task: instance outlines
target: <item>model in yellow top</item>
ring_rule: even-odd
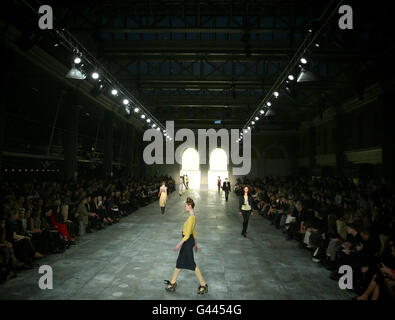
[[[183,241],[186,242],[189,238],[192,233],[194,240],[195,238],[195,243],[197,237],[195,228],[196,224],[196,216],[193,215],[193,217],[191,214],[184,224],[182,233],[184,237],[183,236]]]
[[[208,292],[208,285],[204,280],[200,271],[194,260],[193,249],[197,252],[198,251],[197,242],[197,237],[195,228],[196,226],[196,217],[193,210],[195,205],[193,200],[188,197],[185,204],[185,209],[189,214],[189,218],[185,221],[182,232],[183,239],[172,249],[176,251],[181,248],[177,261],[176,266],[173,277],[171,281],[165,280],[168,285],[166,289],[168,291],[175,291],[177,284],[176,280],[182,268],[183,269],[187,269],[195,271],[196,276],[199,280],[200,284],[198,291],[199,294],[203,294]]]

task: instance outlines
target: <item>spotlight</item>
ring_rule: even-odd
[[[157,131],[160,131],[160,128],[158,126]]]
[[[277,91],[276,92],[275,90],[274,95],[276,98],[279,96],[279,92]]]
[[[308,32],[311,33],[312,33],[312,29],[309,29]]]
[[[259,117],[255,117],[255,120],[258,121],[259,119]]]
[[[145,115],[143,113],[141,116],[142,119],[145,119]]]
[[[77,57],[74,58],[74,63],[76,64],[80,64],[82,60],[81,59],[81,58],[77,56]]]
[[[163,130],[164,133],[166,133],[166,130]]]
[[[303,82],[315,81],[316,79],[314,73],[304,68],[303,67],[297,79],[297,81],[298,83]]]
[[[248,130],[244,130],[244,133],[248,133]]]
[[[97,72],[93,72],[92,75],[91,75],[94,80],[97,80],[99,78],[99,74]]]
[[[117,96],[118,92],[116,89],[112,89],[111,94],[115,96],[116,94]]]
[[[154,124],[153,123],[152,128],[155,128],[156,126],[156,124]]]
[[[251,130],[251,128],[252,127],[248,126],[248,130]]]
[[[100,95],[104,88],[104,85],[102,83],[98,83],[91,89],[90,94],[91,92],[92,96],[96,97]]]
[[[71,79],[82,80],[86,79],[86,75],[78,69],[74,67],[69,70],[65,77]]]
[[[292,81],[293,79],[294,81],[294,76],[292,74],[288,76],[288,79]]]
[[[316,47],[320,47],[320,46],[317,42],[315,45]]]
[[[302,59],[300,60],[302,64],[306,64],[307,62],[308,61],[304,58],[300,58]]]
[[[270,107],[271,106],[271,102],[269,101],[265,104]]]
[[[139,112],[139,108],[137,106],[134,110],[135,113],[138,113]]]
[[[255,121],[252,121],[251,124],[254,125],[255,123]]]
[[[149,123],[152,121],[149,119],[146,120],[148,124]]]
[[[124,105],[128,105],[129,104],[129,100],[128,99],[124,99],[123,102]]]
[[[264,110],[260,110],[260,114],[264,114]]]

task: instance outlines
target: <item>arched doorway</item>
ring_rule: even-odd
[[[208,188],[211,189],[217,189],[217,184],[218,176],[220,176],[222,182],[223,181],[229,177],[227,166],[227,162],[228,160],[226,152],[223,149],[217,148],[211,152],[209,160],[210,167],[208,173]]]
[[[182,167],[180,171],[180,176],[187,175],[188,175],[189,179],[189,187],[195,189],[201,188],[200,187],[200,178],[199,157],[199,153],[193,148],[188,148],[183,152],[182,157]]]

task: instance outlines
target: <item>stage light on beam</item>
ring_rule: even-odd
[[[96,72],[93,72],[92,75],[91,75],[94,80],[95,80],[99,79],[100,75]]]

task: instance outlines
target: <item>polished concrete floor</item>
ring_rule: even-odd
[[[37,268],[19,273],[17,277],[0,286],[0,299],[178,299],[350,299],[351,293],[339,289],[337,282],[329,279],[329,271],[311,261],[309,252],[298,247],[295,241],[285,241],[282,233],[269,224],[267,220],[258,215],[251,216],[247,239],[241,236],[242,219],[238,212],[238,200],[232,192],[229,201],[225,202],[223,194],[212,191],[197,191],[190,190],[180,198],[176,192],[170,195],[167,205],[165,215],[161,215],[157,202],[140,209],[120,222],[99,232],[85,235],[79,239],[78,244],[69,249],[64,254],[51,255],[38,262],[53,267],[53,290],[40,290],[38,284],[39,274]],[[180,241],[182,225],[188,216],[183,207],[187,194],[195,200],[196,206],[198,245],[200,249],[195,258],[209,286],[209,293],[203,296],[196,294],[199,283],[193,271],[182,270],[178,279],[177,291],[172,293],[166,292],[163,280],[171,278],[178,253],[171,249]]]

